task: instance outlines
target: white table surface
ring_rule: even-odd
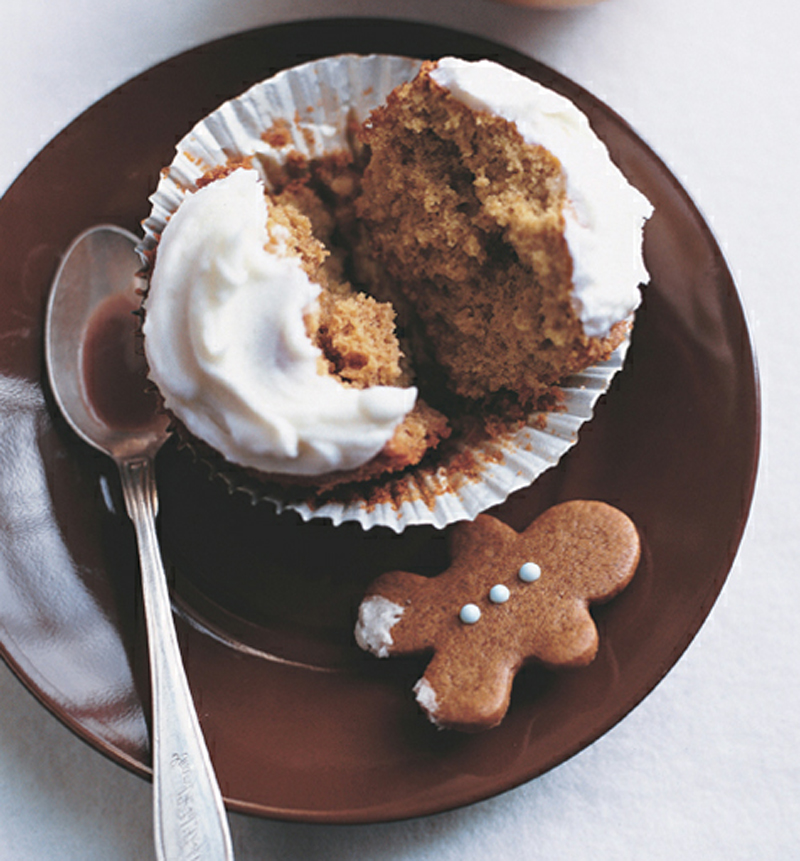
[[[497,40],[544,61],[591,90],[627,119],[673,170],[703,211],[723,249],[747,310],[759,360],[763,401],[763,449],[755,501],[744,540],[725,589],[700,633],[676,667],[643,703],[598,742],[560,767],[525,786],[466,809],[409,822],[372,826],[323,827],[230,816],[237,859],[414,861],[500,859],[726,859],[769,861],[800,858],[800,492],[796,435],[800,420],[800,389],[795,341],[800,309],[797,261],[800,185],[800,6],[793,0],[605,0],[597,6],[548,11],[502,6],[483,0],[70,0],[2,0],[0,34],[0,193],[4,192],[40,148],[79,113],[118,84],[157,62],[200,43],[252,27],[302,18],[341,15],[398,17],[450,26]],[[19,861],[147,859],[153,857],[149,784],[112,763],[71,734],[0,664],[0,859]]]

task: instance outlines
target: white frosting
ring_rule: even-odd
[[[431,722],[441,729],[442,728],[437,719],[436,714],[438,707],[436,692],[427,680],[423,677],[418,680],[413,689],[415,694],[416,700]]]
[[[358,467],[378,454],[415,402],[417,390],[378,386],[358,391],[318,372],[319,351],[307,335],[304,319],[321,291],[302,270],[299,259],[285,252],[285,234],[267,228],[268,205],[256,171],[240,169],[186,197],[165,228],[159,245],[146,306],[144,341],[151,379],[157,384],[167,407],[195,434],[231,461],[269,473],[315,475]]]
[[[565,235],[573,262],[573,302],[586,334],[592,337],[604,337],[615,323],[628,317],[640,303],[639,285],[649,280],[641,252],[643,223],[652,214],[652,206],[643,195],[631,186],[611,160],[605,146],[593,132],[585,115],[569,100],[531,80],[491,61],[469,62],[454,58],[443,58],[431,74],[433,80],[470,108],[491,113],[515,124],[524,140],[530,144],[543,146],[560,161],[566,177]]]
[[[358,618],[355,630],[355,639],[361,648],[372,653],[381,658],[389,657],[389,648],[394,644],[390,631],[404,613],[404,607],[393,602],[383,596],[377,595],[365,599],[360,605]]]

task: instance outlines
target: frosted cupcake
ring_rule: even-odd
[[[157,190],[142,252],[153,264],[143,326],[150,376],[184,437],[240,486],[311,515],[401,528],[412,523],[444,524],[477,515],[557,461],[591,413],[591,405],[621,364],[644,270],[640,235],[651,206],[622,176],[578,109],[548,89],[493,63],[445,59],[431,65],[387,57],[336,57],[282,73],[211,114],[179,147],[179,156]],[[575,374],[591,377],[589,392]]]

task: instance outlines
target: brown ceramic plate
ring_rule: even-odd
[[[528,780],[569,758],[610,728],[643,698],[675,663],[706,617],[727,575],[745,524],[754,482],[759,436],[758,391],[748,333],[730,274],[707,226],[674,177],[623,121],[585,91],[527,57],[472,36],[410,23],[344,20],[281,25],[236,36],[188,52],[134,79],[93,106],[52,141],[32,162],[0,202],[0,646],[7,661],[42,702],[78,735],[137,774],[149,775],[147,677],[132,533],[121,511],[113,467],[76,440],[58,416],[43,381],[42,332],[44,300],[58,261],[72,238],[90,224],[109,221],[137,231],[160,168],[171,161],[174,144],[199,118],[250,84],[299,61],[339,52],[490,56],[567,94],[584,109],[625,173],[656,205],[645,239],[651,282],[636,326],[629,361],[571,452],[531,488],[517,494],[495,513],[519,530],[555,501],[579,497],[605,499],[629,512],[641,531],[646,553],[628,591],[596,612],[602,646],[597,660],[587,669],[557,674],[529,668],[518,678],[509,715],[498,729],[474,737],[435,731],[418,712],[409,689],[423,667],[417,660],[379,662],[356,649],[351,626],[362,589],[377,573],[395,566],[432,574],[446,565],[441,533],[422,527],[401,535],[300,521],[227,494],[184,455],[168,447],[160,458],[161,536],[179,614],[178,627],[189,676],[226,800],[232,809],[273,817],[320,822],[375,822],[436,812],[485,798]]]

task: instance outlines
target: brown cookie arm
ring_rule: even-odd
[[[401,571],[392,571],[381,576],[370,588],[369,592],[361,604],[355,629],[355,637],[359,647],[380,657],[421,652],[429,647],[426,625],[419,625],[418,617],[423,603],[420,597],[427,580],[419,575]]]
[[[577,598],[562,602],[557,615],[552,621],[547,637],[541,638],[531,650],[532,657],[544,664],[553,667],[575,667],[588,665],[594,658],[598,650],[599,638],[596,626],[590,615],[586,601]]]
[[[418,703],[431,721],[439,727],[474,732],[491,728],[500,723],[508,708],[516,667],[509,666],[502,660],[487,656],[482,660],[465,664],[444,653],[436,653],[423,676],[416,684],[414,690]]]

